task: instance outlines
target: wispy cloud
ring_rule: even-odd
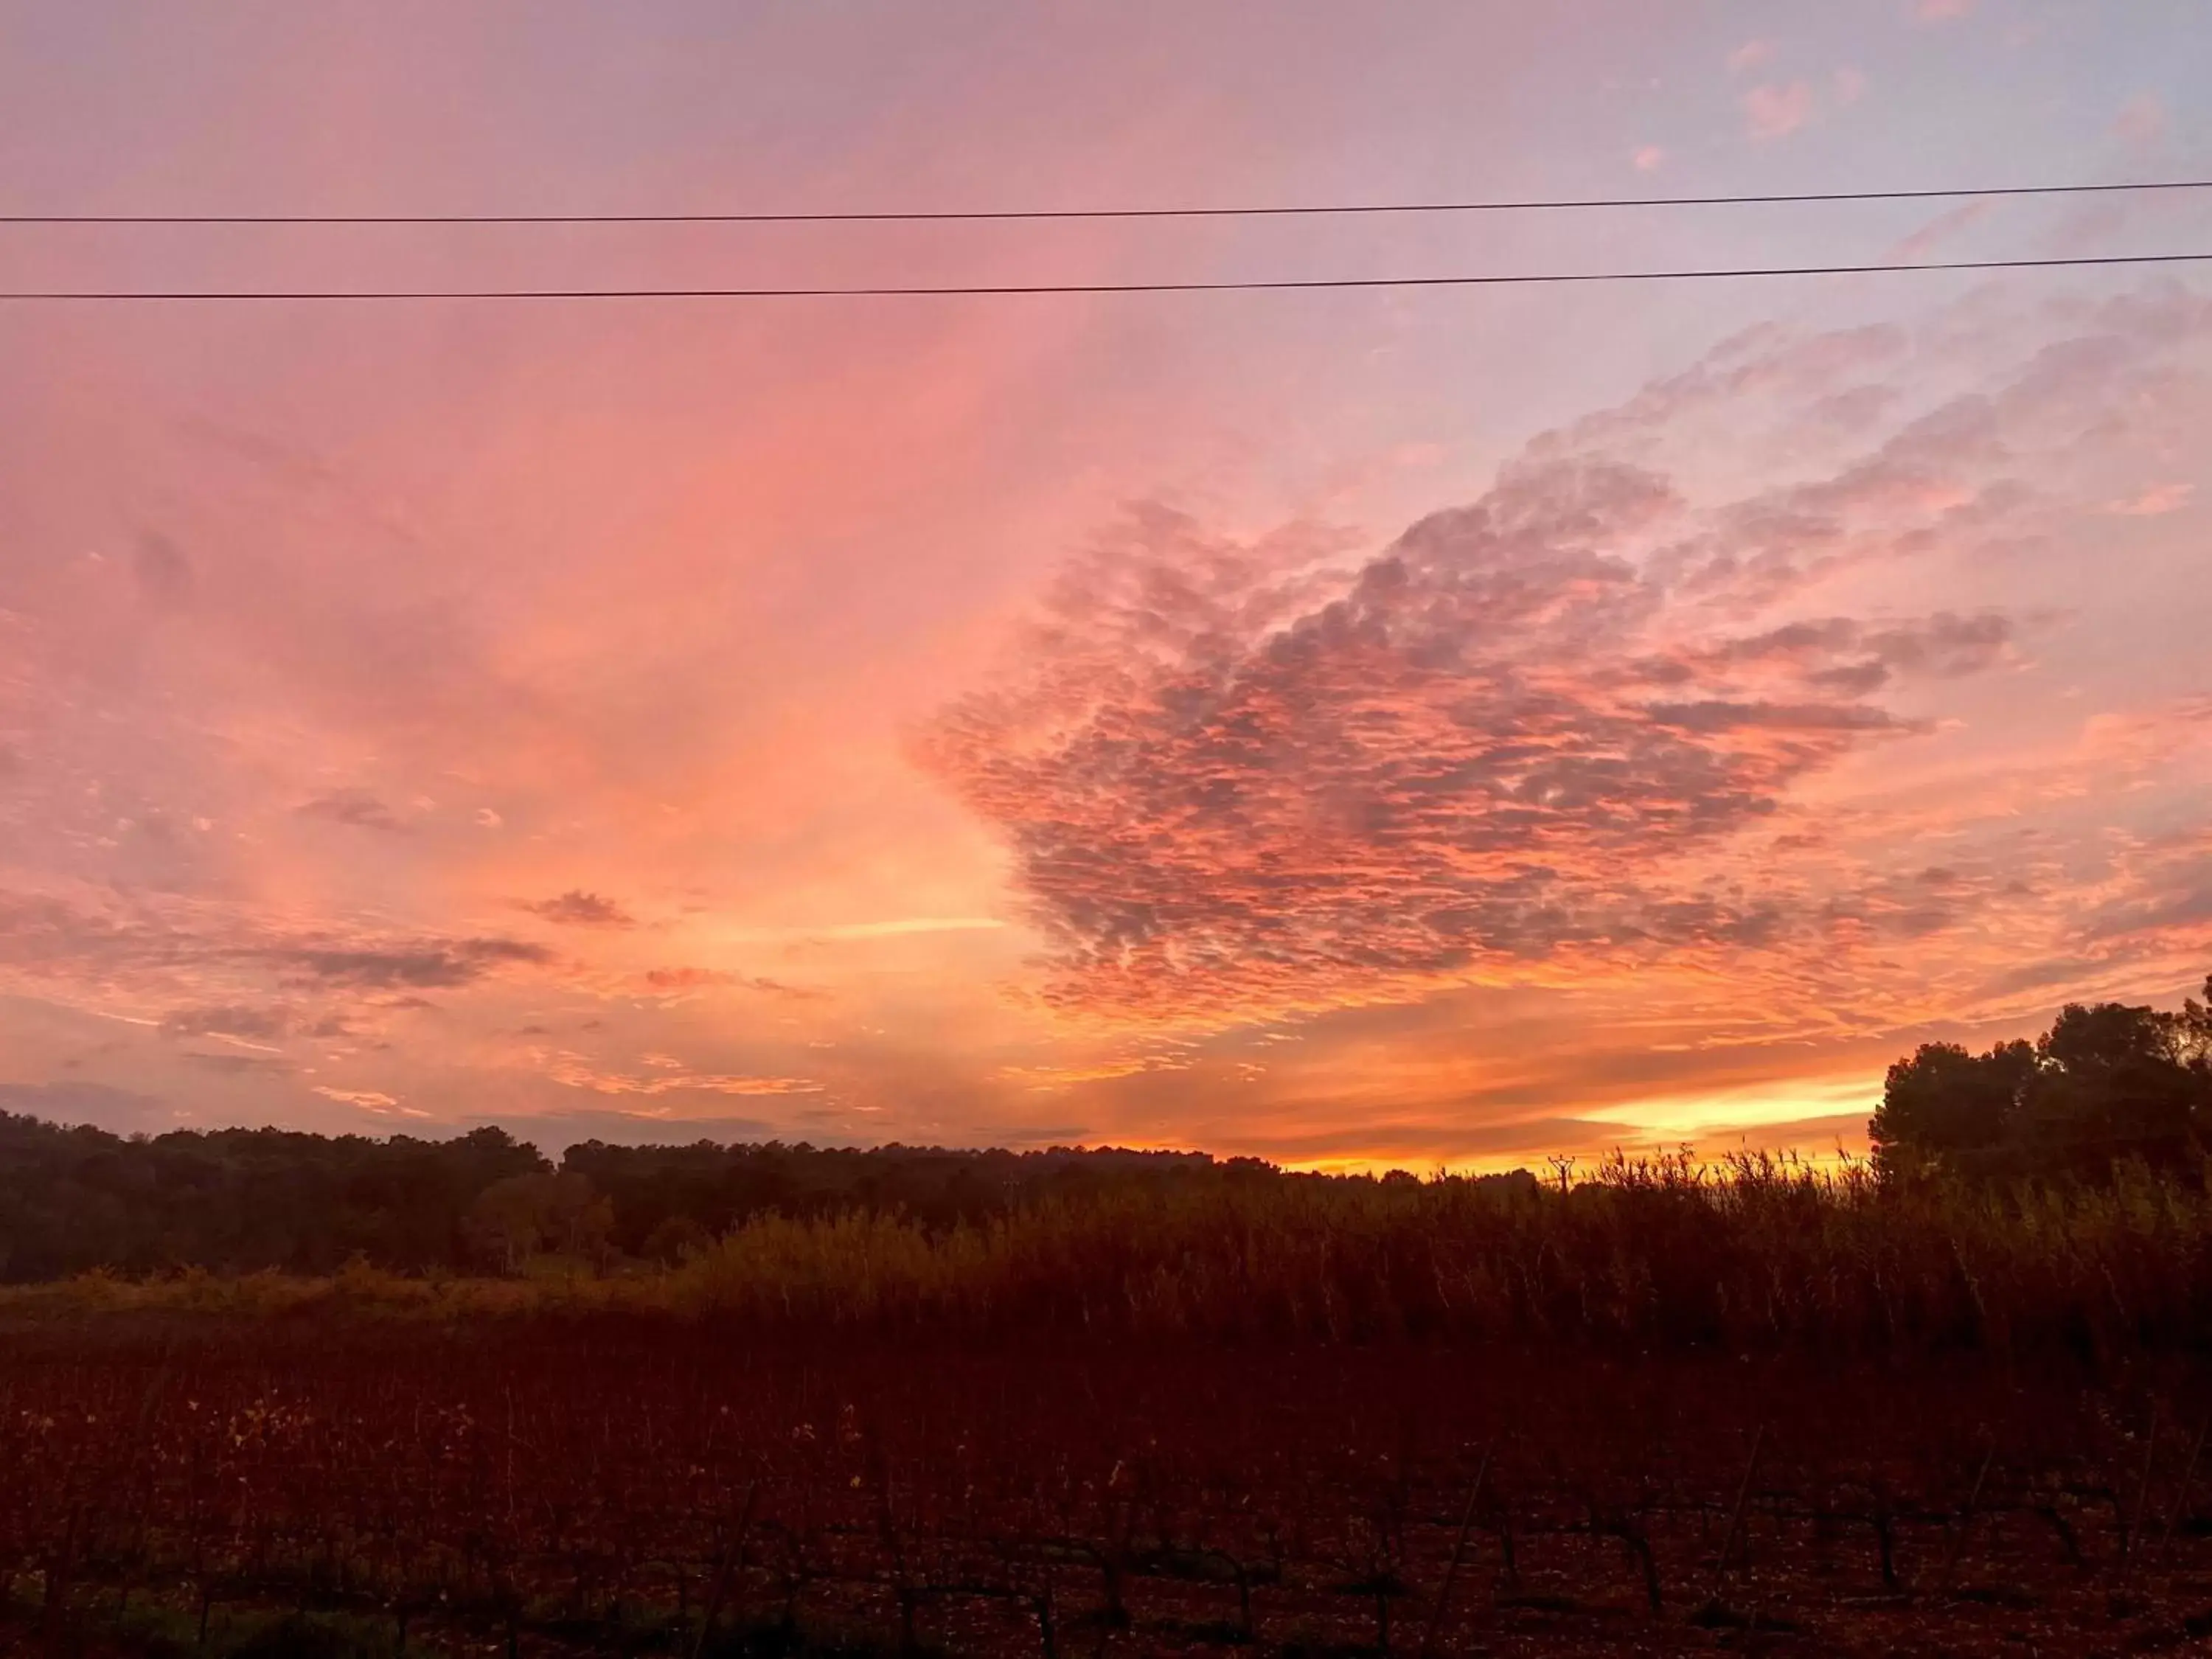
[[[911,916],[839,923],[769,927],[738,926],[717,929],[719,935],[734,942],[787,942],[857,940],[943,933],[1000,931],[1007,925],[1002,919],[986,916]]]
[[[801,1000],[818,1000],[826,994],[818,989],[793,985],[773,978],[726,970],[686,966],[650,969],[641,977],[647,991],[656,995],[684,995],[710,988],[732,988]]]
[[[2108,502],[2106,510],[2116,516],[2134,517],[2155,517],[2166,515],[2181,510],[2191,503],[2195,495],[2195,484],[2187,482],[2173,481],[2151,486],[2137,495]]]
[[[365,1090],[351,1091],[325,1085],[314,1085],[313,1093],[332,1101],[379,1113],[388,1112],[400,1106],[397,1097],[380,1091]],[[416,1111],[411,1115],[424,1116],[428,1115]]]
[[[601,1070],[583,1055],[564,1053],[548,1057],[543,1067],[544,1076],[567,1087],[605,1095],[648,1097],[687,1093],[746,1097],[819,1094],[824,1088],[819,1081],[801,1078],[724,1074],[696,1072],[667,1056],[649,1056],[650,1074],[641,1075]]]
[[[1944,212],[1895,245],[1887,257],[1902,262],[1917,261],[1929,258],[1936,250],[1966,229],[1988,219],[1995,210],[1995,204],[1983,198]]]

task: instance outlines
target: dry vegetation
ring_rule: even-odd
[[[2014,1190],[1909,1185],[1751,1158],[1721,1167],[1614,1162],[1588,1184],[1255,1181],[1112,1192],[944,1229],[877,1215],[755,1219],[670,1269],[596,1273],[579,1261],[507,1279],[405,1278],[360,1265],[328,1278],[93,1275],[0,1296],[0,1625],[22,1644],[84,1653],[968,1653],[1041,1654],[1689,1651],[1717,1645],[1816,1652],[2154,1650],[2212,1632],[2212,1474],[2201,1459],[2212,1397],[2197,1374],[2212,1312],[2212,1202],[2196,1182],[2126,1173],[2114,1185]]]
[[[601,1272],[580,1261],[539,1260],[526,1276],[490,1279],[390,1274],[360,1263],[325,1278],[180,1273],[127,1280],[105,1273],[0,1291],[0,1311],[32,1321],[94,1311],[258,1314],[340,1310],[419,1318],[632,1313],[715,1320],[748,1328],[1346,1342],[1401,1340],[1502,1341],[1907,1356],[1959,1351],[2099,1357],[2194,1348],[2212,1336],[2212,1202],[2203,1182],[2123,1168],[2112,1183],[1989,1187],[1875,1182],[1863,1168],[1825,1170],[1756,1156],[1706,1166],[1684,1158],[1607,1162],[1586,1182],[1224,1179],[1188,1187],[1121,1188],[942,1228],[874,1212],[753,1218],[668,1269]]]

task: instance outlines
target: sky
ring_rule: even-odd
[[[579,1139],[1186,1146],[1323,1168],[1494,1167],[1623,1146],[1859,1148],[1886,1064],[1921,1042],[2031,1033],[2067,1000],[2174,1000],[2212,970],[2212,265],[1544,287],[838,300],[0,305],[0,1109],[139,1133],[240,1123],[428,1135],[495,1120],[552,1152]],[[1540,7],[1272,3],[0,3],[0,215],[811,213],[1811,192],[2212,177],[2212,20],[2201,0],[1566,0]],[[2212,252],[2212,193],[1306,219],[766,226],[0,227],[0,288],[631,287],[1200,281]]]

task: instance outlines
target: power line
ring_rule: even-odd
[[[2212,252],[2191,252],[1905,263],[1440,276],[1164,282],[709,288],[282,290],[81,290],[0,291],[0,301],[62,302],[558,301],[621,300],[750,300],[959,296],[993,297],[1203,293],[1652,283],[1717,279],[2039,270],[2212,263]]]
[[[870,211],[398,215],[161,215],[35,214],[0,215],[0,226],[386,226],[890,223],[1240,218],[1553,211],[2068,196],[2142,191],[2179,191],[2212,189],[2212,179],[2134,182],[1701,196],[1466,200],[1246,206]]]

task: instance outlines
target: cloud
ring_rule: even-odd
[[[1430,515],[1347,578],[1334,597],[1286,609],[1255,592],[1237,605],[1154,562],[1121,584],[1143,610],[1119,617],[1097,582],[1048,630],[1063,647],[1023,691],[981,693],[951,709],[921,743],[922,757],[1006,836],[1058,969],[1049,996],[1070,1006],[1148,1007],[1297,993],[1300,984],[1463,972],[1486,958],[1524,959],[1642,936],[1723,936],[1756,922],[1720,897],[1648,891],[1629,872],[1763,820],[1799,778],[1908,728],[1848,690],[1802,684],[1787,700],[1757,695],[1765,647],[1676,653],[1658,671],[1635,648],[1668,614],[1670,596],[1615,550],[1660,532],[1680,505],[1662,479],[1614,463],[1520,462],[1479,503]],[[1917,659],[1949,649],[1950,623],[1890,630],[1846,623],[1813,659]],[[1085,629],[1101,630],[1104,651],[1076,643]],[[1122,638],[1142,641],[1142,656],[1115,652]]]
[[[263,1040],[284,1037],[295,1028],[292,1011],[281,1006],[225,1005],[178,1009],[163,1018],[159,1027],[161,1035],[177,1039],[207,1036]]]
[[[1699,733],[1724,733],[1759,730],[1803,733],[1895,729],[1899,723],[1884,711],[1859,706],[1839,706],[1815,703],[1782,704],[1714,698],[1684,703],[1653,703],[1644,706],[1654,725]]]
[[[865,939],[945,933],[999,931],[1006,924],[1000,919],[986,916],[915,916],[782,930],[790,936],[814,939],[837,940]]]
[[[373,1091],[349,1091],[325,1085],[314,1085],[313,1093],[333,1101],[381,1114],[388,1112],[399,1106],[398,1099],[388,1094]],[[427,1114],[416,1113],[410,1115],[422,1116]]]
[[[2130,517],[2154,517],[2166,515],[2182,510],[2191,501],[2195,493],[2195,484],[2187,482],[2173,481],[2151,486],[2138,495],[2107,502],[2106,511],[2112,515]]]
[[[1977,0],[1917,0],[1915,10],[1916,20],[1923,24],[1936,24],[1960,20],[1972,14],[1976,7]]]
[[[1787,136],[1806,126],[1818,112],[1818,94],[1810,82],[1800,80],[1785,84],[1768,83],[1750,88],[1740,100],[1748,136],[1756,141],[1770,141]]]
[[[2086,956],[2106,955],[2118,945],[2156,951],[2195,964],[2212,951],[2212,834],[2197,830],[2155,837],[2125,837],[2117,860],[2127,879],[2115,884],[2110,896],[2080,921],[2074,941]]]
[[[1848,107],[1858,102],[1868,88],[1869,82],[1865,74],[1855,67],[1846,65],[1837,70],[1832,79],[1833,93],[1838,107]]]
[[[1995,204],[1988,198],[1978,198],[1937,216],[1927,224],[1894,245],[1887,257],[1899,262],[1911,262],[1923,259],[1960,232],[1986,219],[1995,210]]]
[[[325,948],[306,945],[284,947],[268,952],[273,961],[312,981],[359,988],[433,988],[465,985],[508,965],[544,965],[554,960],[551,951],[529,942],[498,938],[479,938],[416,944],[397,948]]]
[[[647,990],[659,994],[681,994],[712,988],[738,988],[797,1000],[817,1000],[827,994],[820,990],[791,985],[772,978],[695,967],[678,967],[648,969],[641,977]]]
[[[313,798],[294,809],[297,816],[390,833],[404,833],[407,827],[374,793],[362,788],[346,788]]]
[[[276,986],[370,1011],[420,1006],[420,999],[388,994],[468,985],[511,969],[550,967],[555,953],[535,943],[497,936],[463,938],[325,927],[311,931],[279,925],[232,906],[156,893],[135,893],[83,887],[65,893],[0,891],[0,986],[20,986],[50,997],[58,989],[96,1008],[120,997],[140,1006],[156,997],[171,1007],[172,1036],[213,1034],[251,1037],[284,1030],[321,1034],[344,1009],[272,1005],[268,994]]]
[[[2148,149],[2160,145],[2166,138],[2170,125],[2167,110],[2163,100],[2154,93],[2147,91],[2136,94],[2123,107],[2113,125],[2114,135],[2136,149]]]
[[[1638,173],[1650,173],[1658,171],[1667,161],[1667,151],[1656,145],[1644,145],[1637,149],[1632,156],[1632,165]]]
[[[524,904],[522,908],[545,919],[567,926],[612,929],[629,929],[638,926],[635,919],[614,901],[588,891],[573,890],[554,898]]]
[[[1770,40],[1755,39],[1743,43],[1729,52],[1727,58],[1727,65],[1730,74],[1742,74],[1765,64],[1772,59],[1776,52],[1775,45]]]
[[[2179,288],[2051,312],[2066,328],[2024,332],[2021,356],[1991,356],[1989,319],[1958,314],[1980,381],[1911,409],[1869,375],[1916,349],[1961,360],[1967,347],[1883,325],[1814,335],[1756,330],[1623,404],[1533,441],[1477,501],[1429,514],[1364,560],[1346,562],[1312,536],[1239,543],[1155,505],[1069,563],[995,675],[917,734],[915,754],[1001,836],[1029,921],[1045,941],[1040,1000],[1064,1012],[1118,1022],[1242,1018],[1405,998],[1449,983],[1586,981],[1653,962],[1763,986],[1796,1007],[1853,951],[1957,927],[1996,906],[2014,929],[2048,927],[2042,902],[2008,897],[1988,870],[1964,870],[1940,892],[1893,865],[1913,830],[1824,837],[1801,803],[1816,778],[1937,727],[1881,700],[2016,665],[2022,623],[1995,608],[1893,617],[1811,608],[1810,596],[1883,563],[1955,570],[2066,506],[2046,493],[2084,444],[2119,442],[2149,383],[2166,384],[2179,345],[2207,331],[2206,307]],[[1865,417],[1888,426],[1863,441],[1859,423],[1811,428],[1833,453],[1789,481],[1700,501],[1677,476],[1728,444],[1723,415],[1773,428],[1869,386]]]
[[[1943,612],[1924,618],[1878,624],[1838,617],[1796,621],[1758,635],[1721,641],[1688,652],[1688,658],[1659,659],[1641,665],[1643,673],[1662,685],[1716,668],[1765,670],[1778,683],[1857,696],[1874,691],[1899,677],[1954,678],[1989,670],[2008,659],[2019,630],[2012,619],[2000,612],[1986,611],[1967,616]],[[1805,716],[1820,722],[1835,718],[1826,705],[1815,704]],[[1865,721],[1863,712],[1851,714],[1853,720]],[[1784,720],[1779,712],[1762,718]]]
[[[1109,1055],[1077,1063],[1006,1066],[998,1074],[1004,1079],[1038,1091],[1058,1090],[1087,1083],[1118,1081],[1127,1078],[1191,1070],[1198,1062],[1194,1043],[1170,1041],[1154,1043],[1144,1050]]]
[[[641,1076],[599,1070],[586,1056],[566,1052],[551,1057],[544,1066],[544,1075],[568,1087],[607,1095],[650,1097],[678,1093],[702,1093],[740,1097],[819,1094],[824,1085],[809,1079],[696,1073],[668,1057],[653,1057],[654,1075]]]

